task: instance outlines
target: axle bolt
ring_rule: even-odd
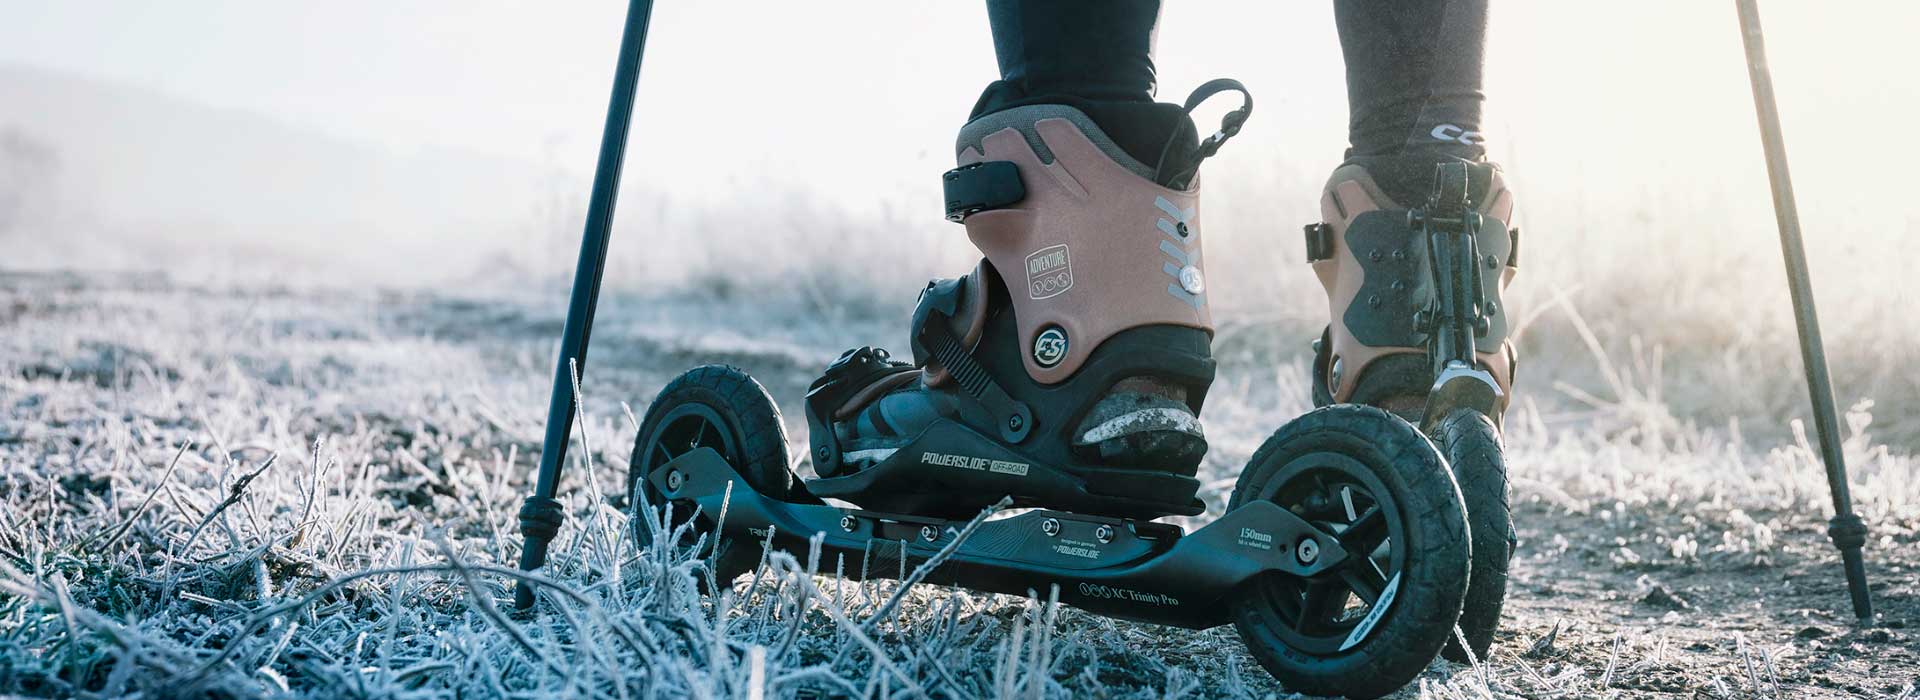
[[[928,542],[935,542],[939,537],[939,533],[938,529],[931,525],[925,525],[920,530],[920,534],[922,539]]]
[[[1010,430],[1016,431],[1021,430],[1024,425],[1024,420],[1020,415],[1017,414],[1009,416],[1007,423]]]
[[[817,448],[816,453],[821,459],[827,458],[830,454],[830,448],[824,444]]]
[[[1094,534],[1097,541],[1103,544],[1110,543],[1114,537],[1114,529],[1109,525],[1102,525],[1097,527]]]
[[[855,531],[857,525],[857,521],[852,515],[845,515],[839,520],[840,527],[845,531],[850,533]]]
[[[1319,553],[1319,546],[1316,539],[1310,538],[1304,538],[1296,545],[1296,551],[1297,557],[1301,564],[1306,565],[1310,565],[1317,561]]]
[[[685,484],[685,475],[678,470],[670,470],[666,476],[666,484],[669,491],[677,491]]]
[[[1059,521],[1053,518],[1046,518],[1041,523],[1041,531],[1047,536],[1051,537],[1056,536],[1060,533],[1061,529]]]

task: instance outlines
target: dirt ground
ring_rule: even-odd
[[[518,544],[512,517],[538,448],[549,361],[562,310],[552,294],[462,297],[396,292],[181,285],[161,277],[0,272],[0,562],[0,692],[35,696],[161,694],[237,636],[212,633],[364,569],[423,559],[441,535],[474,561],[510,562]],[[1569,419],[1541,410],[1512,418],[1509,439],[1519,544],[1505,620],[1492,658],[1476,668],[1438,662],[1401,697],[1920,698],[1920,479],[1909,447],[1851,443],[1859,505],[1873,533],[1867,552],[1878,624],[1854,624],[1836,552],[1826,540],[1822,483],[1804,447],[1688,427],[1621,426],[1617,415]],[[1287,692],[1251,662],[1230,629],[1176,632],[1062,611],[1044,636],[1053,647],[1025,677],[1012,664],[1039,636],[1021,636],[1021,599],[917,590],[908,600],[928,626],[951,610],[973,652],[926,681],[936,696],[1285,697]],[[362,648],[396,610],[326,593],[261,639],[255,670],[206,686],[227,694],[413,696],[540,692],[581,697],[606,693],[509,664],[497,683],[466,659],[519,654],[510,635],[493,634],[485,653],[445,652],[486,629],[509,581],[447,585],[398,633],[421,657]],[[814,372],[853,336],[899,345],[893,322],[861,317],[799,322],[772,310],[615,298],[603,305],[585,391],[597,478],[614,492],[631,438],[621,401],[635,411],[677,371],[696,364],[725,361],[753,371],[783,403],[794,441],[805,440],[795,401]],[[1223,383],[1209,409],[1209,433],[1222,435],[1207,463],[1212,518],[1242,461],[1281,411],[1304,409],[1297,349],[1251,333],[1222,333]],[[777,695],[847,695],[849,686],[809,685],[808,669],[880,668],[817,650],[845,642],[826,615],[813,614],[793,655],[769,657]],[[690,653],[655,668],[675,668],[687,685],[651,685],[648,697],[747,696],[723,662]],[[740,629],[783,615],[777,592],[741,591]],[[425,584],[372,576],[348,588],[379,599],[425,594]],[[616,619],[600,570],[588,565],[576,582]],[[880,637],[903,666],[915,636]],[[528,627],[532,649],[558,654],[548,631]],[[861,676],[865,694],[891,697],[901,690]],[[327,523],[328,541],[299,534],[307,521]],[[251,491],[235,478],[258,467],[265,475]],[[217,586],[191,576],[203,570],[235,578]],[[631,614],[661,616],[645,596]]]

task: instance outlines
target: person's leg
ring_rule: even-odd
[[[1155,69],[1152,56],[1154,34],[1160,13],[1159,0],[1032,1],[1028,0],[989,0],[987,5],[1001,80],[991,85],[976,108],[974,116],[1031,98],[1064,97],[1077,100],[1128,102],[1151,102],[1155,88]]]
[[[1160,13],[1160,0],[988,0],[988,12],[1001,79],[987,86],[974,106],[970,119],[1023,106],[1046,104],[1070,106],[1092,118],[1125,153],[1149,166],[1156,166],[1164,146],[1176,131],[1189,123],[1179,105],[1155,104],[1156,77],[1153,55],[1154,37]]]
[[[1158,0],[988,0],[1000,79],[985,88],[956,142],[957,167],[943,177],[949,218],[962,223],[984,259],[970,275],[929,285],[913,318],[913,365],[885,365],[876,353],[850,355],[809,393],[816,468],[829,477],[809,483],[812,492],[878,509],[950,508],[968,514],[1010,492],[1023,504],[1131,516],[1197,512],[1195,472],[1207,446],[1196,417],[1215,370],[1209,347],[1212,328],[1201,267],[1198,192],[1192,173],[1205,151],[1184,105],[1154,103],[1153,35],[1159,12]],[[991,455],[1021,472],[1004,489],[942,485],[966,472],[946,465],[956,455]],[[1065,470],[1087,493],[1033,493],[1034,486],[1061,480],[1026,476],[1027,470]],[[988,445],[928,445],[928,436],[951,435],[955,422]],[[906,492],[871,487],[896,470],[911,470]]]
[[[1350,144],[1345,161],[1329,179],[1321,203],[1327,230],[1325,257],[1314,265],[1329,294],[1330,325],[1318,348],[1314,370],[1316,403],[1357,402],[1382,406],[1418,422],[1432,378],[1414,319],[1427,286],[1409,230],[1385,249],[1350,250],[1346,236],[1355,219],[1371,211],[1415,209],[1426,201],[1439,163],[1469,161],[1474,178],[1473,204],[1486,219],[1487,249],[1511,247],[1505,235],[1515,202],[1497,168],[1488,163],[1480,121],[1482,102],[1481,80],[1488,7],[1486,0],[1335,0],[1335,14],[1346,65],[1350,113]],[[1491,332],[1481,339],[1479,359],[1503,391],[1495,418],[1510,392],[1514,354],[1505,339],[1505,312],[1495,303]],[[1488,276],[1502,286],[1512,277],[1511,256],[1503,253]],[[1374,281],[1393,273],[1409,277],[1379,289],[1366,284],[1370,267]]]
[[[1488,0],[1335,0],[1335,18],[1345,60],[1350,118],[1348,158],[1379,164],[1374,175],[1396,200],[1411,206],[1423,197],[1432,175],[1431,164],[1453,157],[1476,161],[1485,158],[1484,136],[1479,122],[1484,95],[1481,88]],[[1393,161],[1393,172],[1385,172],[1387,161]]]

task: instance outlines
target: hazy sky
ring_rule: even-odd
[[[590,166],[625,2],[612,0],[545,3],[481,0],[446,3],[343,0],[322,3],[186,0],[165,3],[0,1],[0,60],[60,68],[154,88],[215,105],[236,107],[401,149],[430,144]],[[635,168],[652,176],[794,178],[798,164],[831,161],[826,172],[872,172],[892,181],[901,170],[929,183],[978,88],[995,76],[983,8],[977,1],[677,2],[658,2],[642,85]],[[1636,131],[1632,140],[1664,148],[1699,115],[1749,120],[1732,1],[1524,2],[1496,2],[1489,74],[1491,132],[1541,144],[1568,130]],[[1159,39],[1163,98],[1176,100],[1206,77],[1236,75],[1252,86],[1261,106],[1243,144],[1322,170],[1343,146],[1344,92],[1328,2],[1181,0],[1168,4]],[[1920,3],[1770,0],[1764,5],[1789,120],[1812,111],[1891,100],[1901,108],[1915,107],[1913,80],[1892,70],[1915,65],[1906,34],[1920,23]],[[872,150],[850,154],[841,143]],[[1729,120],[1724,130],[1751,128]]]
[[[0,61],[61,69],[252,112],[401,151],[434,145],[512,156],[585,174],[592,164],[625,2],[609,0],[546,3],[481,0],[455,2],[183,0],[167,2],[0,0]],[[970,1],[661,1],[656,8],[629,162],[629,182],[693,201],[723,202],[767,188],[814,191],[854,209],[933,202],[935,177],[950,164],[951,137],[981,87],[995,76],[983,5]],[[1720,184],[1722,170],[1737,170],[1747,187],[1759,183],[1757,141],[1732,0],[1640,0],[1597,2],[1496,0],[1489,52],[1487,130],[1494,153],[1540,198]],[[1908,116],[1920,110],[1910,32],[1920,24],[1920,3],[1895,0],[1762,0],[1776,76],[1802,190],[1854,191],[1861,173],[1876,182],[1917,157]],[[1246,132],[1209,171],[1216,179],[1242,172],[1312,183],[1335,163],[1344,144],[1346,111],[1340,60],[1328,2],[1175,0],[1164,11],[1158,51],[1163,99],[1175,101],[1208,77],[1238,76],[1252,88],[1259,106]]]

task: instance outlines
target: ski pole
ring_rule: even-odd
[[[1873,615],[1862,550],[1868,534],[1864,522],[1853,512],[1837,419],[1837,412],[1822,340],[1789,171],[1780,121],[1769,70],[1756,0],[1736,0],[1774,205],[1815,424],[1834,509],[1827,533],[1841,553],[1856,618],[1870,624]]]
[[[626,17],[578,261],[576,267],[552,390],[535,488],[518,513],[525,540],[518,567],[529,572],[544,564],[548,545],[564,520],[564,509],[554,497],[568,448],[575,411],[573,371],[584,375],[590,333],[601,284],[627,137],[652,4],[651,0],[631,0]],[[521,609],[532,606],[535,592],[524,579],[515,586],[515,605]]]

